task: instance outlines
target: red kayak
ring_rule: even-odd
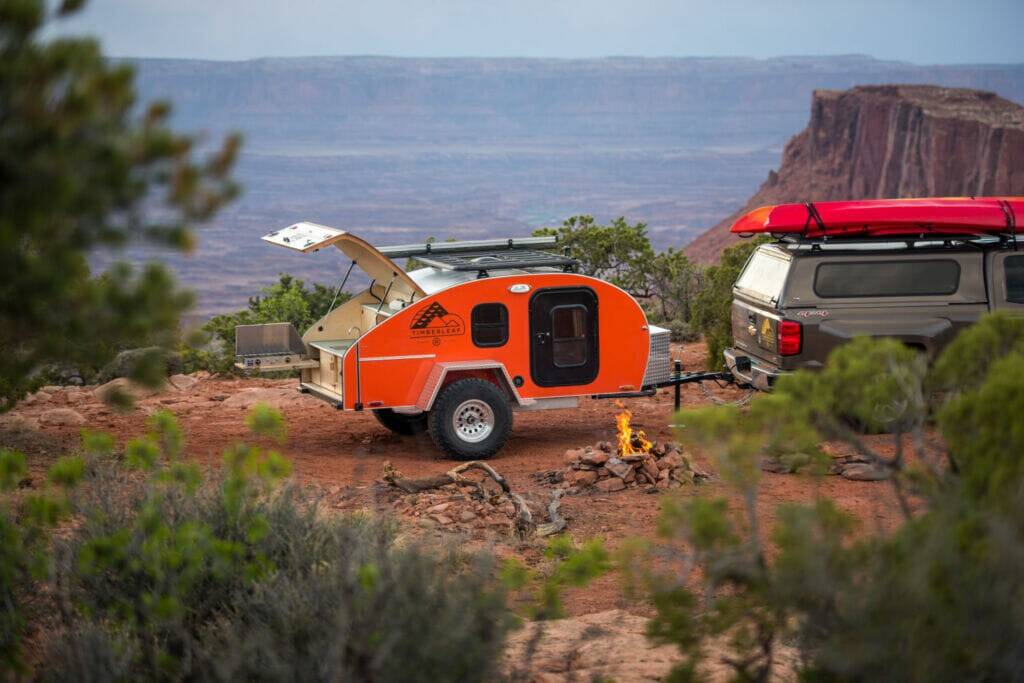
[[[733,224],[731,232],[746,236],[762,233],[793,234],[806,238],[839,237],[870,237],[940,235],[947,236],[961,235],[1016,234],[1017,216],[1024,218],[1024,197],[992,197],[966,198],[933,198],[842,201],[772,205],[759,208],[744,215]]]

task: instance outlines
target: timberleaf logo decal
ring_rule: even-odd
[[[450,336],[463,335],[465,330],[463,319],[458,315],[450,313],[438,302],[433,302],[419,310],[414,317],[410,326],[412,338],[435,338]]]

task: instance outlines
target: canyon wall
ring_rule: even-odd
[[[765,182],[743,208],[688,244],[686,253],[700,262],[714,262],[722,250],[737,240],[728,231],[733,221],[745,212],[762,205],[803,201],[930,196],[1024,195],[1024,107],[985,91],[914,85],[859,86],[845,91],[817,90],[813,95],[810,125],[787,143],[779,170],[770,172]]]

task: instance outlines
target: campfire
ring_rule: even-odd
[[[620,402],[615,402],[620,411],[615,418],[616,433],[615,442],[605,441],[566,451],[565,456],[566,467],[541,474],[537,478],[566,490],[569,495],[588,490],[611,492],[633,487],[643,487],[649,492],[691,484],[710,476],[695,466],[690,457],[676,442],[652,442],[643,431],[632,426],[633,413]]]
[[[645,433],[641,430],[634,430],[631,426],[632,412],[628,410],[622,402],[617,400],[614,405],[622,411],[616,417],[618,452],[620,456],[639,455],[650,453],[653,445],[646,437]]]

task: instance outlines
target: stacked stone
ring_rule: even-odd
[[[590,489],[612,492],[634,487],[644,487],[650,490],[677,488],[710,476],[695,467],[690,457],[675,443],[655,442],[649,453],[620,455],[609,441],[566,451],[565,456],[566,468],[555,472],[556,483],[570,494]]]

